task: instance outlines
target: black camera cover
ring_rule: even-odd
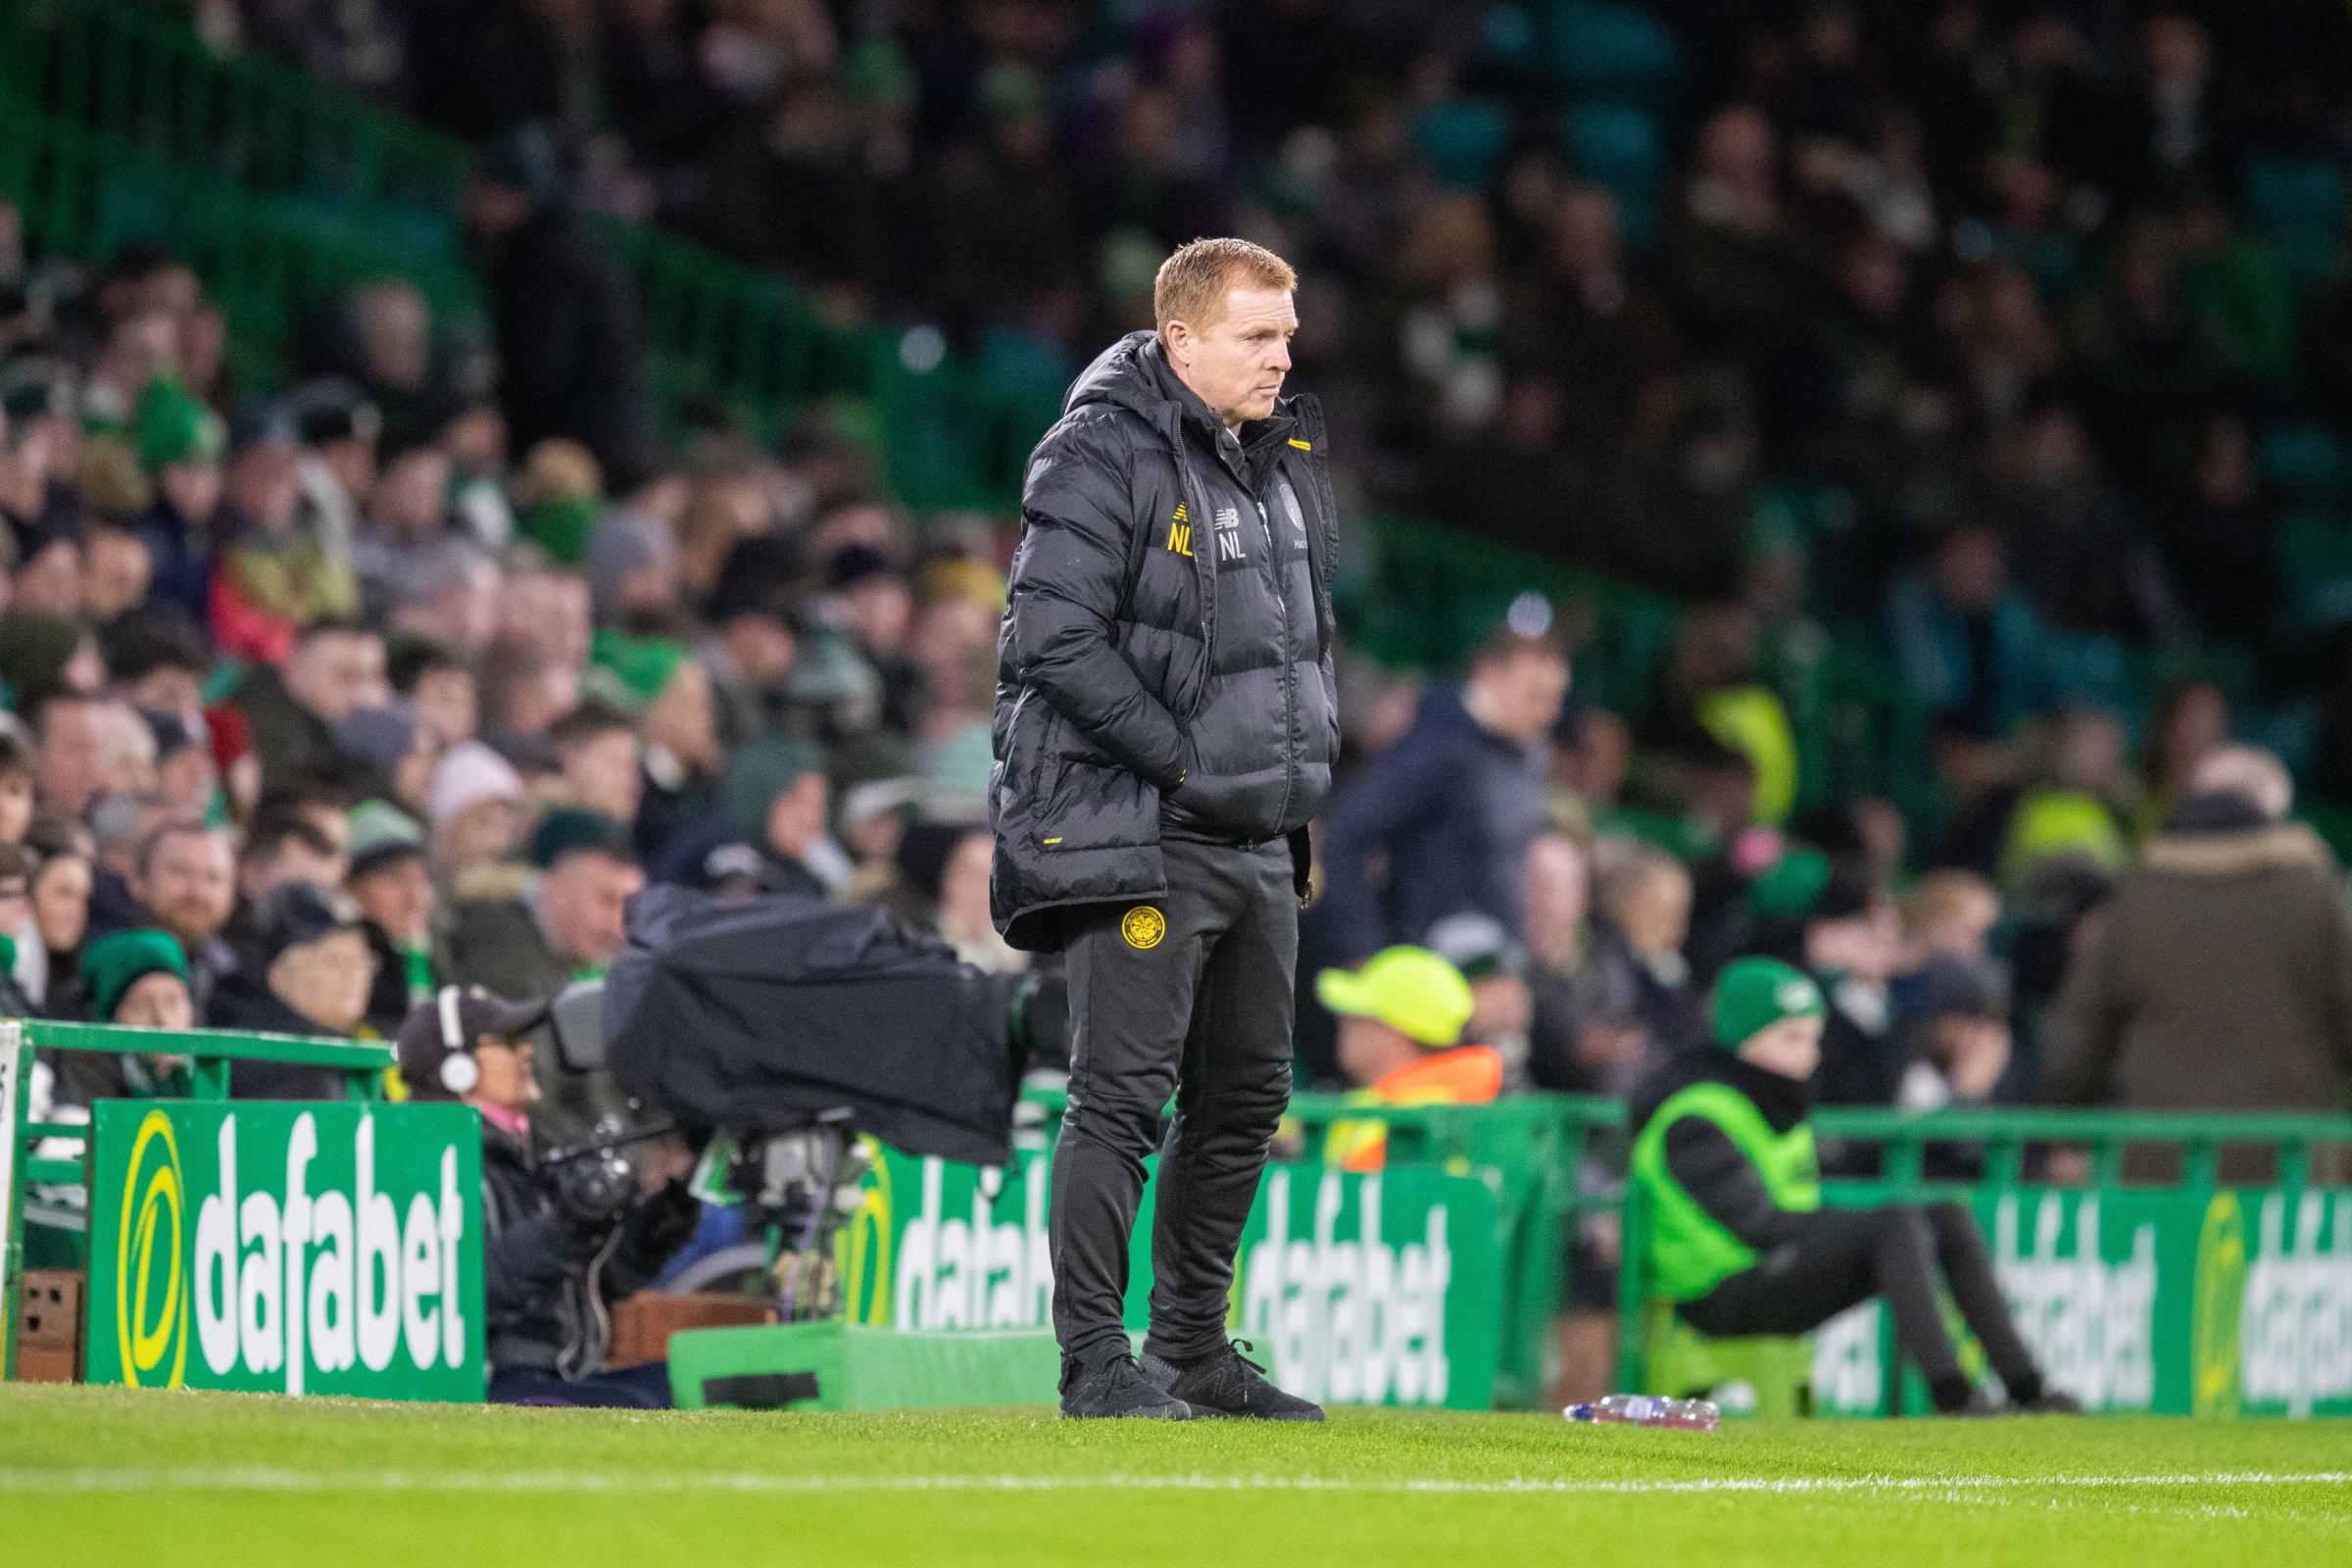
[[[988,1165],[1007,1164],[1019,1071],[1006,1018],[1016,978],[991,975],[961,962],[944,942],[875,909],[793,894],[731,900],[664,885],[636,896],[627,908],[628,947],[607,976],[604,997],[605,1060],[624,1088],[689,1121],[735,1132],[784,1131],[845,1108],[858,1127],[906,1152]]]

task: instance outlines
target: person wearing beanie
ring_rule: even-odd
[[[705,618],[711,631],[699,650],[699,658],[710,676],[721,737],[730,752],[768,734],[781,702],[783,684],[793,665],[797,647],[794,618],[800,593],[801,553],[795,541],[779,533],[742,538],[729,549],[705,607]]]
[[[827,834],[831,797],[826,750],[812,742],[768,738],[743,748],[729,759],[713,809],[683,825],[653,864],[656,880],[685,882],[710,887],[749,872],[757,875],[760,891],[825,898],[846,890],[850,869],[845,853]]]
[[[154,928],[138,928],[109,933],[90,944],[81,964],[90,1020],[138,1027],[186,1030],[194,1026],[194,1007],[190,971],[184,951],[170,933]]]
[[[386,802],[372,799],[349,812],[350,865],[345,886],[363,917],[363,929],[376,960],[366,1022],[376,1035],[391,1036],[416,1005],[431,997],[441,980],[431,945],[436,894],[427,861],[423,831],[414,819]]]
[[[1725,966],[1708,1004],[1709,1046],[1680,1053],[1635,1095],[1630,1179],[1648,1205],[1648,1285],[1700,1333],[1714,1337],[1801,1334],[1873,1297],[1886,1299],[1902,1349],[1922,1371],[1939,1412],[1966,1413],[1988,1407],[1967,1373],[1942,1318],[1938,1293],[1948,1291],[2001,1381],[2013,1410],[2063,1414],[2079,1408],[2070,1396],[2047,1386],[2009,1314],[1982,1236],[1968,1210],[1956,1203],[1823,1209],[1807,1084],[1819,1064],[1827,1000],[1810,975],[1777,959],[1744,956]]]
[[[113,932],[91,943],[82,957],[80,971],[88,1020],[133,1027],[186,1031],[194,1026],[195,1010],[189,964],[180,944],[168,932],[148,927]],[[143,1098],[185,1093],[187,1058],[166,1053],[58,1053],[58,1102],[86,1106],[101,1099]]]
[[[491,747],[477,739],[453,748],[441,759],[425,803],[431,829],[432,862],[452,877],[469,869],[509,860],[518,849],[528,822],[528,789],[514,766]]]
[[[223,492],[222,461],[226,443],[221,419],[175,381],[158,380],[148,385],[139,402],[136,429],[139,465],[154,481],[156,500],[133,530],[142,537],[167,546],[175,556],[210,539]]]
[[[214,997],[211,1021],[229,1029],[334,1039],[355,1038],[365,1018],[375,966],[357,906],[340,893],[308,881],[289,881],[270,889],[254,906],[251,968],[241,970]],[[238,1061],[231,1071],[231,1098],[280,1100],[338,1100],[345,1097],[341,1076],[323,1069],[256,1061]]]
[[[658,852],[701,805],[726,760],[720,745],[717,715],[710,676],[685,644],[665,638],[641,638],[608,630],[596,633],[592,645],[593,667],[586,683],[589,692],[636,717],[642,741],[643,787],[635,824],[641,854]]]
[[[362,771],[366,794],[382,796],[406,811],[425,808],[443,753],[437,734],[422,724],[414,704],[396,701],[385,705],[358,710],[335,724],[332,731],[335,750]]]

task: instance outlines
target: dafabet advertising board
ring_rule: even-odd
[[[463,1401],[480,1400],[484,1388],[480,1138],[477,1116],[467,1107],[413,1104],[103,1102],[97,1106],[92,1172],[87,1382]]]

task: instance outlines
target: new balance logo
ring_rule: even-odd
[[[1240,531],[1238,510],[1231,508],[1217,509],[1214,514],[1214,527],[1219,562],[1245,559],[1246,554]]]

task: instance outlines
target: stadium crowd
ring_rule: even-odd
[[[629,896],[652,881],[882,903],[991,969],[1024,965],[989,921],[991,718],[1013,517],[913,517],[848,440],[666,442],[651,412],[634,300],[575,217],[575,199],[674,223],[797,279],[846,318],[937,319],[969,351],[1053,381],[1142,317],[1159,257],[1197,232],[1250,232],[1300,265],[1298,384],[1325,397],[1351,505],[1384,502],[1687,600],[1641,703],[1617,711],[1578,691],[1567,609],[1525,600],[1463,671],[1404,671],[1345,656],[1342,778],[1323,823],[1300,966],[1300,1080],[1422,1100],[1558,1088],[1619,1097],[1705,1028],[1706,986],[1736,955],[1776,953],[1820,978],[1830,1005],[1816,1099],[1840,1103],[2061,1102],[2341,1108],[2352,1072],[2352,935],[2333,854],[2291,814],[2290,763],[2324,808],[2352,804],[2352,642],[2290,569],[2286,441],[2352,408],[2340,235],[2352,28],[2336,7],[1678,5],[1601,8],[1630,63],[1574,90],[1513,31],[1525,9],[1289,0],[1243,8],[888,5],[214,0],[199,19],[488,143],[467,214],[489,280],[496,351],[454,352],[414,289],[390,279],[342,299],[289,387],[234,384],[222,317],[188,265],[139,246],[89,269],[27,251],[0,206],[0,1012],[388,1039],[446,983],[527,1002],[613,961]],[[1860,635],[1921,703],[1928,809],[1815,777],[1795,738],[1833,640]],[[1400,944],[1431,949],[1469,981],[1466,1027],[1335,1028],[1334,1013],[1383,1022],[1380,987],[1316,984]],[[2337,206],[2318,262],[2294,250],[2264,170],[2331,169]],[[136,1090],[177,1070],[168,1055],[53,1063],[55,1103]],[[612,1105],[541,1054],[534,1135],[570,1143]],[[2180,649],[2219,651],[2219,669],[2153,691],[2132,673]],[[334,1094],[291,1070],[239,1065],[239,1095]],[[1793,483],[1837,506],[1770,507]]]

